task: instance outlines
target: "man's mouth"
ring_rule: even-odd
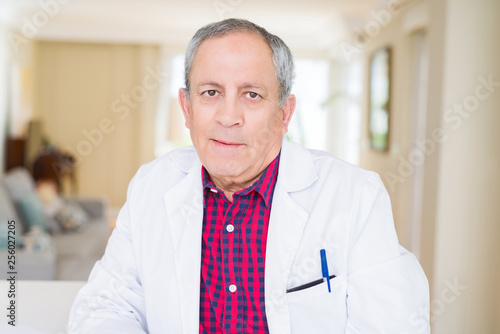
[[[217,144],[225,146],[239,146],[244,144],[222,140],[212,139],[212,141],[213,141]]]

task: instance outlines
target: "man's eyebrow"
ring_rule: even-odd
[[[267,89],[255,83],[251,82],[245,82],[238,88],[243,89],[259,89],[259,90],[267,92]],[[214,87],[219,89],[223,89],[224,88],[223,85],[220,84],[216,82],[208,81],[207,82],[203,82],[198,85],[198,87],[202,87],[207,86]]]
[[[246,82],[239,88],[246,89],[259,89],[264,91],[268,91],[265,88],[257,84],[250,82]]]
[[[216,87],[218,88],[222,88],[224,87],[220,84],[215,82],[204,82],[200,84],[199,87],[208,86]]]

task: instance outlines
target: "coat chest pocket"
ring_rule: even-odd
[[[291,332],[295,334],[312,333],[318,334],[325,333],[344,333],[346,321],[346,284],[345,277],[339,276],[330,280],[331,288],[331,293],[328,292],[328,288],[326,282],[314,286],[306,289],[287,293],[286,297],[290,314]]]

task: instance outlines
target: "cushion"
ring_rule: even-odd
[[[60,233],[62,230],[61,226],[55,218],[56,213],[60,211],[64,205],[63,199],[58,195],[57,190],[55,183],[48,181],[41,181],[37,183],[36,189],[38,196],[41,200],[46,218],[47,225],[49,233],[54,234]]]
[[[43,206],[35,191],[25,196],[17,201],[17,205],[20,215],[21,215],[25,225],[25,229],[28,230],[34,226],[39,226],[42,230],[47,231],[48,229],[44,211]]]
[[[7,249],[8,245],[8,225],[7,221],[1,221],[0,224],[0,249]],[[17,235],[14,236],[17,238]]]
[[[62,228],[60,224],[55,218],[54,216],[48,215],[47,214],[45,215],[47,226],[47,231],[52,235],[58,234],[62,232],[63,232]]]
[[[55,220],[58,221],[62,228],[64,232],[76,231],[80,231],[86,226],[88,222],[88,218],[86,212],[76,202],[70,201],[65,201],[62,207],[55,215]]]
[[[23,247],[25,251],[36,252],[45,252],[49,250],[53,247],[50,236],[39,226],[33,226],[23,237]]]
[[[24,197],[30,194],[35,192],[35,184],[33,179],[29,172],[25,168],[17,167],[8,171],[4,178],[4,182],[7,189],[9,193],[11,198],[16,202],[20,200]]]
[[[17,167],[10,170],[5,174],[1,183],[0,188],[4,188],[7,192],[8,196],[12,202],[17,205],[17,210],[19,210],[18,202],[25,197],[31,194],[35,193],[35,185],[34,181],[32,177],[26,168],[21,167]],[[17,216],[16,225],[16,231],[19,235],[23,233],[27,230],[24,226],[30,225],[24,222],[24,218],[19,211],[19,216]],[[0,204],[4,205],[2,204],[4,203],[0,198]]]
[[[24,232],[23,227],[19,218],[16,211],[14,204],[11,200],[6,188],[2,182],[0,182],[0,249],[7,248],[8,228],[8,222],[13,220],[15,223],[15,228],[16,238]]]
[[[19,218],[16,211],[14,203],[10,197],[7,189],[3,183],[4,182],[0,182],[0,221],[15,220],[16,222],[20,219]]]

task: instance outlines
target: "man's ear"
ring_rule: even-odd
[[[185,122],[185,126],[189,129],[190,111],[190,105],[189,100],[187,94],[187,90],[183,88],[181,88],[180,90],[179,88],[178,99],[179,103],[182,110]]]
[[[288,130],[288,126],[293,115],[295,109],[296,103],[296,99],[294,95],[293,94],[289,94],[283,107],[282,106],[283,116],[283,134],[285,134]]]

